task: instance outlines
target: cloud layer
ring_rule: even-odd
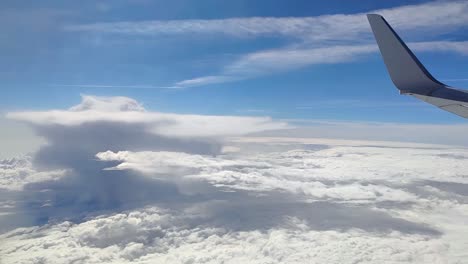
[[[377,262],[430,263],[460,262],[466,259],[468,202],[467,149],[448,146],[422,144],[312,139],[284,137],[243,137],[244,129],[204,131],[229,122],[258,131],[271,127],[285,128],[284,123],[263,118],[223,117],[165,114],[148,111],[137,101],[123,97],[99,97],[85,96],[80,104],[67,110],[12,113],[8,115],[30,124],[47,143],[31,156],[0,161],[0,258],[2,263],[127,263],[220,263],[285,263],[323,262],[334,263],[373,263]],[[195,124],[200,128],[182,132],[186,123]],[[171,137],[162,133],[160,128],[173,132]]]
[[[228,143],[232,151],[218,156],[156,151],[133,152],[127,151],[114,152],[108,151],[97,154],[102,163],[117,162],[110,169],[115,172],[134,171],[133,177],[156,178],[171,181],[178,176],[178,182],[203,183],[209,184],[188,199],[180,199],[185,194],[173,193],[170,200],[155,200],[146,206],[102,212],[97,216],[93,213],[81,220],[64,221],[57,218],[47,225],[15,229],[0,236],[2,260],[7,263],[25,262],[84,263],[152,263],[156,262],[177,263],[242,263],[302,263],[307,262],[350,263],[400,262],[405,263],[441,263],[462,261],[465,257],[466,235],[468,231],[464,223],[468,213],[466,166],[468,151],[451,147],[416,144],[320,140],[251,138],[234,140]],[[55,210],[63,209],[54,205]]]

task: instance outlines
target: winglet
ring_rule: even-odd
[[[368,14],[367,16],[387,69],[393,82],[402,94],[413,94],[428,95],[435,90],[442,87],[446,87],[447,86],[438,81],[430,74],[416,57],[396,33],[382,16],[377,14]]]

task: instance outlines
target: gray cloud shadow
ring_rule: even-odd
[[[34,157],[34,165],[39,168],[47,169],[56,168],[69,168],[80,169],[89,164],[91,160],[95,159],[95,154],[104,151],[120,151],[124,150],[131,151],[143,151],[147,150],[158,151],[172,151],[196,154],[215,155],[219,153],[222,147],[220,143],[215,142],[202,139],[189,139],[173,138],[156,135],[149,132],[149,127],[144,124],[129,124],[114,122],[93,122],[83,124],[79,126],[62,126],[58,125],[40,126],[35,126],[34,128],[37,134],[47,139],[48,144],[40,148]]]
[[[461,183],[455,182],[450,182],[427,180],[421,181],[416,181],[404,187],[407,191],[411,192],[421,197],[429,198],[436,197],[439,199],[454,200],[460,203],[468,203],[468,184]],[[425,188],[428,187],[433,187],[440,192],[435,192],[430,189]]]
[[[65,219],[79,221],[88,214],[100,212],[117,211],[140,207],[150,203],[170,200],[175,202],[185,197],[179,193],[177,185],[172,182],[143,177],[127,171],[108,171],[103,169],[115,166],[118,162],[103,162],[96,159],[96,153],[109,150],[114,151],[143,151],[147,150],[156,151],[172,151],[196,154],[215,155],[221,152],[221,144],[215,140],[171,138],[152,134],[146,124],[132,124],[113,122],[93,122],[75,126],[47,125],[33,127],[39,136],[45,137],[48,143],[35,153],[33,163],[35,168],[39,170],[60,169],[69,169],[68,175],[58,180],[26,184],[24,191],[17,192],[15,200],[21,200],[16,212],[10,215],[10,220],[19,217],[29,220],[20,222],[27,225],[41,224],[58,219]],[[0,229],[14,227],[14,221],[7,220]]]
[[[353,206],[327,201],[308,203],[300,201],[303,197],[291,196],[278,192],[263,193],[264,196],[252,196],[252,193],[240,191],[226,192],[207,184],[200,188],[200,194],[187,194],[180,191],[180,186],[173,182],[152,179],[127,171],[107,171],[102,169],[118,164],[114,162],[102,162],[95,159],[95,153],[109,150],[114,151],[126,150],[133,151],[173,151],[200,154],[216,155],[222,149],[219,143],[200,140],[178,139],[159,136],[149,133],[146,125],[105,122],[83,124],[78,127],[55,126],[40,126],[35,128],[38,134],[46,138],[49,142],[36,153],[34,163],[37,168],[68,168],[72,170],[68,176],[56,181],[28,184],[23,192],[24,208],[36,224],[67,220],[81,222],[91,215],[108,214],[141,208],[145,206],[156,205],[171,209],[198,208],[195,216],[188,214],[186,219],[190,224],[218,226],[231,230],[266,230],[270,228],[287,225],[287,217],[296,217],[307,222],[310,228],[317,230],[333,230],[344,231],[355,228],[371,232],[383,233],[398,231],[407,234],[419,234],[438,236],[440,232],[423,224],[393,217],[388,214],[374,210],[368,206]],[[312,152],[329,147],[324,145],[300,144],[286,149],[300,149]],[[284,150],[285,146],[273,146],[270,151]]]
[[[423,223],[413,222],[392,216],[384,212],[375,210],[368,205],[352,205],[328,201],[306,202],[298,201],[296,197],[279,193],[270,193],[264,196],[257,197],[241,191],[242,192],[219,193],[197,207],[196,213],[203,212],[203,216],[196,220],[192,219],[194,225],[204,225],[221,227],[236,231],[267,230],[271,228],[288,225],[287,218],[294,217],[305,221],[311,229],[320,231],[327,230],[345,231],[356,228],[369,232],[380,233],[388,233],[396,231],[406,234],[419,234],[431,236],[441,236],[441,232]]]

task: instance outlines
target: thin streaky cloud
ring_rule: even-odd
[[[352,39],[362,34],[368,34],[369,30],[364,12],[350,15],[340,14],[309,17],[258,17],[215,19],[163,20],[114,22],[108,23],[98,23],[66,26],[63,30],[77,32],[86,32],[151,36],[159,35],[194,34],[222,34],[234,37],[251,37],[269,35],[287,36],[302,39],[310,39],[316,41]],[[389,21],[404,30],[411,30],[417,28],[424,28],[441,30],[440,33],[444,33],[448,30],[454,30],[461,27],[465,27],[468,21],[468,3],[460,1],[450,2],[441,2],[437,1],[418,5],[403,6],[389,9],[372,10],[366,13],[379,13],[386,16]],[[438,34],[432,30],[431,34]]]
[[[379,50],[375,44],[368,44],[366,45],[344,45],[314,48],[302,47],[274,49],[270,50],[265,50],[244,55],[237,60],[225,66],[219,75],[203,76],[177,82],[174,86],[183,87],[191,87],[223,83],[243,80],[279,72],[284,72],[313,65],[344,63],[354,61],[364,56],[375,53]],[[454,52],[463,55],[468,55],[468,41],[455,42],[445,41],[433,41],[431,42],[419,42],[407,43],[412,50],[422,52]]]
[[[420,102],[393,102],[362,100],[330,100],[326,101],[318,101],[312,105],[308,105],[298,106],[294,109],[301,110],[324,109],[324,108],[329,109],[335,108],[339,109],[346,108],[388,108],[405,106],[418,107],[425,107],[425,105]]]
[[[175,86],[190,87],[230,82],[253,78],[258,76],[300,68],[310,65],[317,64],[330,64],[350,61],[359,55],[370,53],[376,51],[376,45],[364,45],[362,46],[339,46],[310,49],[312,48],[292,49],[288,48],[263,51],[251,53],[243,56],[236,61],[225,66],[221,74],[217,75],[197,77],[192,79],[185,80],[175,83]]]
[[[246,114],[252,114],[256,115],[258,114],[263,115],[275,113],[277,111],[275,111],[268,109],[262,109],[251,108],[247,109],[242,109],[236,110],[236,112]]]
[[[143,89],[180,89],[184,87],[176,86],[160,86],[140,85],[104,85],[84,84],[83,85],[77,84],[49,84],[49,86],[60,87],[68,87],[89,88],[122,88]]]
[[[63,29],[67,31],[98,34],[131,35],[135,37],[154,37],[160,35],[191,35],[222,34],[233,37],[245,38],[250,37],[275,36],[289,38],[291,43],[285,47],[254,52],[243,55],[222,67],[217,74],[198,76],[179,81],[173,85],[177,88],[210,85],[238,81],[279,72],[289,71],[311,65],[342,63],[355,60],[362,56],[377,51],[365,14],[370,13],[378,13],[384,15],[389,22],[399,31],[417,31],[419,35],[426,35],[432,38],[466,27],[468,23],[468,1],[436,1],[422,4],[402,6],[387,9],[371,10],[365,13],[324,15],[312,17],[258,17],[213,19],[131,21],[74,25],[69,25]],[[427,42],[411,43],[410,46],[417,51],[453,51],[464,55],[468,54],[468,42],[436,41]]]
[[[441,79],[441,81],[442,81],[451,82],[449,81],[456,82],[464,82],[468,81],[468,78],[460,78],[456,79]]]

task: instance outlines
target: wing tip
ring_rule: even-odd
[[[370,13],[366,15],[370,23],[371,22],[378,19],[385,20],[383,16],[379,14],[375,13]]]
[[[428,94],[436,89],[447,85],[440,82],[433,77],[393,29],[381,14],[366,14],[373,33],[391,78],[395,85],[402,94],[416,93],[421,94]]]

